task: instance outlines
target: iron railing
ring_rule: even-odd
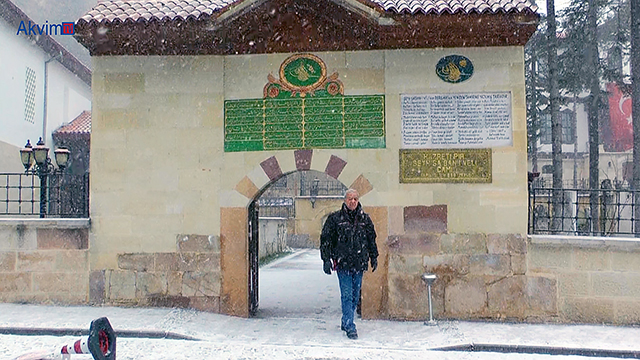
[[[0,216],[21,216],[30,217],[34,216],[50,218],[89,218],[89,174],[73,175],[62,173],[51,173],[46,178],[47,183],[43,187],[40,181],[40,177],[31,173],[0,173]],[[46,193],[44,197],[46,201],[45,207],[41,208],[41,191],[44,187]]]
[[[559,189],[531,187],[529,191],[529,234],[556,234],[594,236],[640,236],[640,220],[635,216],[636,208],[634,201],[634,196],[640,196],[640,192],[627,189],[599,189],[595,190],[583,189]],[[554,211],[554,206],[560,206],[559,211]]]
[[[343,196],[348,188],[339,181],[323,180],[319,180],[317,183],[317,193],[315,196]],[[312,189],[314,185],[313,181],[300,181],[300,191],[299,196],[312,196]]]
[[[259,206],[259,213],[260,217],[268,217],[291,218],[295,218],[295,202],[293,197],[275,197],[273,198],[260,198],[258,202]]]

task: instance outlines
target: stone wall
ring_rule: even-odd
[[[88,257],[89,219],[0,219],[0,302],[16,302],[64,304],[83,304],[88,301],[89,289],[89,262]]]
[[[532,274],[527,272],[527,247],[526,238],[518,234],[447,233],[447,206],[443,205],[402,207],[404,233],[389,236],[389,272],[388,276],[389,296],[389,317],[400,319],[428,319],[428,294],[426,285],[421,279],[422,273],[433,273],[438,276],[432,288],[434,318],[475,319],[485,318],[523,320],[533,318],[554,316],[557,310],[555,297],[556,279],[545,274]]]
[[[91,272],[91,302],[95,304],[122,305],[131,305],[190,308],[212,312],[220,312],[220,287],[221,281],[220,258],[220,241],[218,236],[188,235],[177,235],[177,252],[137,253],[123,253],[118,255],[118,268],[114,269],[95,271]]]
[[[636,239],[560,236],[537,236],[530,236],[527,257],[528,275],[548,278],[553,285],[553,294],[557,300],[557,312],[558,320],[564,322],[593,323],[603,323],[629,325],[640,323],[640,241]]]

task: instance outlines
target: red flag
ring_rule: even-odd
[[[606,145],[609,151],[613,151],[620,152],[629,150],[633,148],[633,134],[632,111],[632,105],[631,98],[623,94],[615,83],[610,83],[606,85],[609,93],[610,135]]]

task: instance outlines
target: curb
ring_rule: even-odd
[[[640,351],[628,350],[617,350],[597,349],[577,348],[555,347],[520,345],[481,344],[472,344],[466,344],[429,349],[433,351],[453,351],[476,352],[520,353],[529,354],[564,355],[574,355],[588,357],[628,358],[635,359],[640,359]]]
[[[85,336],[89,335],[89,330],[87,329],[59,328],[61,329],[45,328],[30,328],[8,327],[0,327],[0,334],[5,335],[39,336]],[[117,337],[128,338],[139,338],[160,339],[183,340],[200,341],[200,339],[176,333],[163,331],[150,331],[128,330],[116,330],[115,333]]]

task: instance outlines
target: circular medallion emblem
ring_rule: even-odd
[[[280,67],[280,79],[289,87],[300,90],[312,89],[322,84],[326,79],[326,67],[322,60],[314,55],[310,54],[302,54],[298,55],[295,55],[285,60]]]
[[[469,79],[472,75],[474,70],[472,62],[466,57],[459,55],[450,55],[440,59],[436,66],[436,73],[443,81],[451,83],[459,83]]]

